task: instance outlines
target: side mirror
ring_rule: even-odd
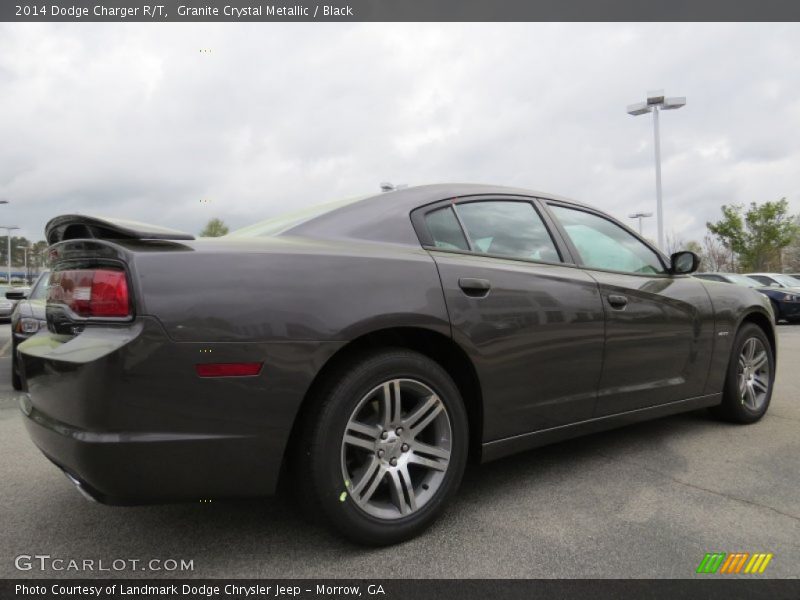
[[[27,298],[28,293],[24,291],[7,291],[5,295],[6,299],[13,300],[22,300]]]
[[[689,274],[694,272],[698,269],[700,262],[700,258],[694,253],[690,251],[681,251],[671,255],[671,265],[670,270],[672,274]]]

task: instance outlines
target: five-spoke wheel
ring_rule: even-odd
[[[384,519],[396,519],[419,510],[437,493],[450,463],[452,429],[446,407],[438,395],[426,384],[413,379],[392,379],[373,388],[359,402],[347,424],[341,447],[341,467],[346,486],[354,502],[369,515]]]
[[[745,341],[739,356],[738,363],[739,395],[742,403],[753,411],[758,411],[765,401],[770,388],[771,378],[771,372],[768,351],[761,339],[752,336]]]
[[[354,359],[320,391],[306,424],[295,470],[301,501],[316,514],[322,514],[332,526],[348,537],[361,543],[380,545],[395,543],[413,537],[430,524],[457,490],[466,465],[469,432],[466,409],[459,390],[450,376],[440,365],[424,355],[406,349],[388,349]]]
[[[731,351],[731,358],[726,376],[721,405],[712,408],[712,412],[723,419],[740,423],[751,423],[760,419],[766,412],[771,398],[775,372],[773,348],[764,330],[754,323],[744,323],[737,332]]]

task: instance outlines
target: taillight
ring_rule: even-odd
[[[82,317],[126,317],[131,314],[126,275],[123,270],[105,267],[98,269],[80,269],[57,271],[53,272],[50,282],[47,301],[51,304],[63,304],[70,308],[73,312]]]

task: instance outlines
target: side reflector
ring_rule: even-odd
[[[213,363],[195,364],[196,372],[199,377],[232,377],[255,376],[260,373],[263,363],[256,362],[250,363]]]

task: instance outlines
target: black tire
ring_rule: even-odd
[[[20,375],[18,370],[17,353],[17,342],[12,337],[12,347],[11,362],[12,384],[14,390],[18,391],[22,391],[22,383]]]
[[[421,354],[403,349],[385,349],[376,354],[353,360],[342,369],[341,375],[322,386],[307,417],[296,453],[292,479],[306,509],[312,511],[311,518],[322,516],[329,526],[356,543],[377,546],[398,543],[416,536],[432,523],[455,493],[461,481],[467,461],[468,447],[468,422],[465,408],[457,387],[449,375],[440,365]],[[346,466],[344,435],[360,407],[380,404],[379,400],[365,404],[366,399],[387,382],[397,380],[419,383],[435,392],[445,409],[438,412],[449,419],[449,461],[433,492],[423,485],[427,495],[424,503],[407,515],[388,518],[379,518],[365,511],[353,497],[356,481],[350,482],[344,474]],[[376,489],[385,491],[394,481],[388,472]],[[364,453],[364,461],[378,462],[371,450],[356,449]],[[400,484],[394,491],[408,489],[408,484]],[[401,407],[409,404],[408,397],[398,403]],[[415,471],[409,463],[404,474]],[[374,444],[382,444],[378,432]],[[423,403],[421,395],[419,400],[411,399],[412,403]],[[405,456],[418,455],[412,450]],[[410,500],[405,508],[412,511]],[[407,435],[415,428],[409,426]]]
[[[774,385],[775,373],[775,362],[773,350],[765,333],[760,327],[752,323],[745,323],[740,328],[735,338],[724,385],[722,404],[712,408],[712,413],[719,418],[727,421],[744,424],[753,423],[761,419],[767,411],[770,403]],[[765,351],[769,372],[763,377],[767,382],[768,387],[755,408],[747,404],[748,400],[746,394],[742,394],[740,390],[742,371],[739,359],[749,341],[755,339],[759,349]]]

